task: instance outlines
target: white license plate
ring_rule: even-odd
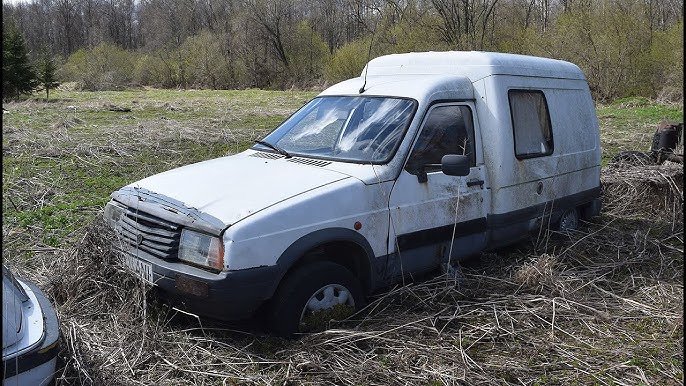
[[[123,255],[123,263],[125,267],[135,275],[148,283],[153,284],[152,265],[129,255]]]

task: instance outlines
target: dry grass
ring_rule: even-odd
[[[122,99],[111,103],[132,108],[132,113],[112,113],[103,101],[26,102],[8,107],[13,112],[3,119],[3,171],[3,259],[17,273],[40,284],[57,308],[61,329],[58,385],[220,385],[229,384],[284,385],[532,385],[536,384],[683,385],[683,169],[678,165],[603,168],[603,215],[570,234],[548,234],[460,265],[456,277],[443,275],[397,287],[375,297],[367,309],[347,321],[330,323],[329,330],[288,341],[242,325],[228,326],[179,314],[156,301],[155,293],[126,274],[109,251],[111,236],[101,222],[99,210],[111,190],[140,177],[203,158],[234,152],[263,133],[264,129],[244,130],[232,125],[236,119],[249,124],[254,115],[284,114],[294,109],[277,100],[271,111],[249,110],[240,98],[188,99],[186,94],[167,101],[141,99],[137,104]],[[638,135],[642,144],[654,131],[653,123]],[[635,141],[616,147],[635,149]]]
[[[671,189],[678,173],[664,167],[642,170],[606,170],[603,175],[606,213],[595,223],[586,224],[581,232],[551,235],[545,243],[523,243],[508,251],[485,255],[462,266],[456,280],[442,276],[392,289],[376,298],[365,311],[346,322],[333,322],[328,331],[285,340],[179,315],[154,300],[154,293],[134,280],[121,269],[108,250],[109,233],[97,218],[85,230],[76,248],[58,253],[44,269],[52,273],[46,288],[56,303],[61,322],[63,367],[58,374],[59,384],[97,385],[216,384],[362,384],[366,385],[445,384],[585,384],[620,385],[681,384],[683,377],[683,221],[669,216],[674,205],[655,206],[654,185],[664,184],[661,197],[681,191]],[[634,207],[651,206],[655,220],[639,219],[621,204],[630,202]]]
[[[666,161],[663,165],[647,165],[643,166],[621,165],[610,165],[601,176],[605,199],[605,213],[628,218],[654,218],[660,221],[671,222],[675,228],[679,221],[683,222],[683,165]]]

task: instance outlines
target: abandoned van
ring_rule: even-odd
[[[248,318],[259,310],[276,332],[289,333],[306,330],[311,319],[342,307],[354,310],[365,305],[365,296],[408,275],[425,272],[472,255],[516,242],[542,226],[569,230],[600,211],[600,145],[597,118],[584,74],[575,64],[552,59],[488,52],[432,52],[389,55],[370,60],[359,77],[345,81],[324,90],[251,148],[241,153],[186,166],[140,180],[113,193],[105,211],[106,219],[116,232],[115,249],[133,273],[156,286],[164,299],[183,311],[224,320]]]

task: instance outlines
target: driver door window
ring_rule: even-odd
[[[440,105],[432,108],[429,112],[405,168],[411,174],[417,175],[423,171],[428,172],[439,171],[442,157],[448,154],[468,155],[470,161],[470,165],[475,167],[474,136],[474,130],[471,111],[468,106],[448,105]]]

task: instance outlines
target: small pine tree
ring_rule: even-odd
[[[23,94],[29,94],[37,87],[37,80],[35,72],[30,63],[27,51],[23,37],[11,21],[5,27],[3,33],[3,61],[2,65],[3,71],[3,99],[11,99]]]
[[[56,88],[60,84],[57,78],[57,73],[56,75],[57,68],[52,57],[47,52],[43,52],[39,63],[38,70],[38,81],[40,86],[45,90],[46,94],[46,100],[50,99],[49,98],[49,91]]]

